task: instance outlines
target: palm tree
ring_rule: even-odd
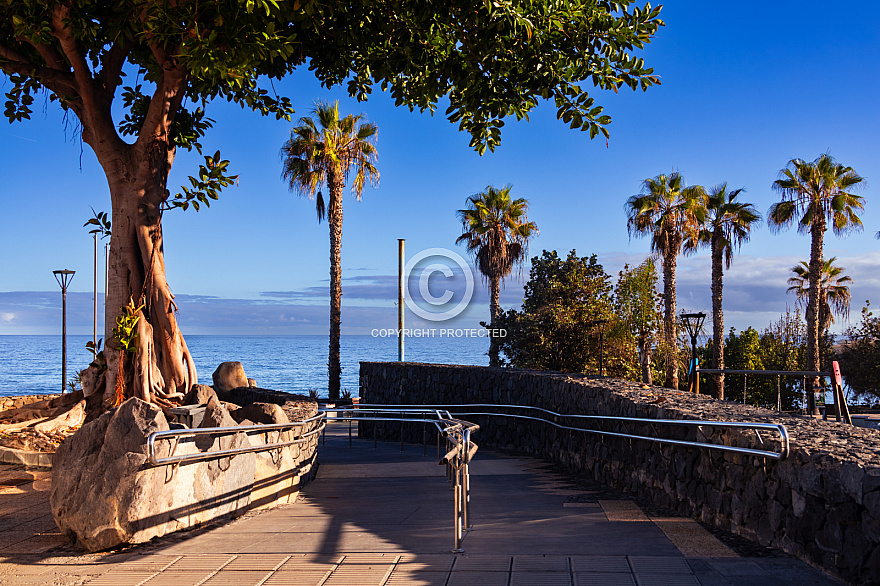
[[[713,348],[713,369],[724,369],[724,328],[722,302],[723,284],[723,268],[729,269],[732,261],[734,249],[738,249],[742,243],[749,240],[752,225],[760,220],[760,216],[753,204],[738,202],[737,197],[745,190],[739,189],[728,191],[726,182],[715,186],[705,196],[706,219],[695,238],[689,238],[685,243],[685,249],[691,251],[702,245],[710,247],[712,264]],[[714,375],[713,397],[720,399],[724,399],[724,373]]]
[[[819,291],[819,333],[820,337],[824,336],[834,321],[834,312],[845,318],[849,313],[851,298],[849,287],[853,280],[848,276],[841,274],[844,269],[835,265],[836,256],[823,261]],[[791,269],[793,276],[788,279],[789,287],[787,291],[796,295],[798,307],[809,300],[809,263],[802,261]]]
[[[789,226],[797,219],[798,232],[811,234],[811,252],[809,266],[809,286],[806,310],[807,332],[807,370],[820,371],[819,342],[820,318],[820,290],[823,261],[824,237],[829,221],[835,234],[841,235],[853,230],[861,229],[863,223],[855,213],[863,208],[865,199],[852,193],[852,189],[860,187],[864,180],[851,168],[840,164],[827,152],[811,162],[793,158],[780,173],[780,178],[774,182],[773,188],[782,194],[782,200],[772,205],[768,213],[768,222],[772,230],[780,230]]]
[[[675,273],[678,254],[682,252],[683,241],[694,235],[705,219],[706,211],[702,203],[704,191],[700,186],[686,187],[680,173],[674,172],[667,176],[663,174],[644,180],[640,194],[631,196],[626,203],[627,225],[630,236],[651,236],[651,251],[662,257],[664,278],[664,336],[667,350],[666,365],[667,369],[665,387],[678,389],[678,367],[677,356],[671,355],[677,347],[677,329]]]
[[[511,199],[511,184],[499,189],[488,185],[485,191],[467,198],[467,208],[458,210],[457,214],[463,225],[463,234],[457,238],[456,243],[465,243],[467,250],[474,255],[477,268],[490,285],[490,308],[491,322],[495,323],[500,313],[500,283],[512,273],[513,268],[526,258],[529,240],[538,233],[538,226],[527,219],[528,201],[523,198]],[[498,344],[495,338],[490,338],[490,366],[499,366]]]
[[[319,223],[326,215],[330,233],[330,335],[328,368],[329,376],[329,399],[339,399],[341,368],[340,363],[341,293],[341,241],[343,217],[342,201],[345,184],[353,170],[352,191],[359,202],[367,178],[373,186],[378,185],[379,173],[374,165],[377,155],[375,140],[378,128],[375,124],[361,122],[363,115],[339,117],[338,101],[331,104],[317,101],[313,113],[314,117],[303,117],[291,131],[291,136],[282,149],[284,169],[282,177],[289,183],[290,190],[316,200],[316,209]],[[317,189],[323,184],[327,188],[329,201],[326,205],[322,193]]]

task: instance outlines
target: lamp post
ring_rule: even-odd
[[[702,311],[698,313],[682,313],[680,317],[690,336],[692,349],[691,355],[690,376],[689,375],[690,386],[689,391],[699,394],[699,382],[696,370],[696,347],[697,337],[701,330],[706,316]]]
[[[403,362],[405,358],[404,322],[405,314],[405,298],[404,294],[405,288],[404,276],[405,258],[404,252],[405,246],[405,239],[398,239],[399,246],[398,297],[398,361]]]
[[[62,290],[62,381],[61,392],[64,393],[66,386],[66,298],[67,288],[73,277],[75,271],[64,269],[66,270],[55,270],[53,273]]]

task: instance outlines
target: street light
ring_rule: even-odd
[[[62,290],[62,383],[61,392],[64,393],[66,386],[66,297],[67,289],[76,271],[64,269],[66,270],[55,270],[53,273]]]
[[[691,356],[691,362],[689,376],[690,386],[689,391],[699,394],[699,382],[696,370],[696,349],[697,335],[701,332],[702,326],[706,317],[706,313],[701,312],[697,313],[682,313],[680,317],[691,338],[692,351]]]

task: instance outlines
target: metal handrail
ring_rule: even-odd
[[[473,404],[425,405],[394,405],[360,404],[356,409],[369,412],[373,409],[380,410],[390,410],[406,412],[429,408],[451,409],[456,410],[462,408],[518,409],[535,411],[562,418],[630,423],[634,422],[641,423],[724,428],[754,429],[761,443],[760,430],[775,432],[780,436],[780,451],[773,451],[718,444],[654,437],[578,427],[567,426],[539,417],[496,412],[456,411],[454,416],[499,416],[538,421],[560,429],[668,444],[696,447],[743,454],[780,460],[786,459],[790,452],[789,434],[785,426],[781,424],[750,422],[736,422],[666,419],[634,418],[595,415],[561,414],[544,408],[518,405]]]
[[[463,533],[470,530],[469,463],[478,448],[470,439],[471,433],[480,429],[478,424],[455,418],[447,411],[437,409],[419,408],[394,409],[386,406],[363,409],[359,405],[344,407],[322,408],[321,413],[334,413],[334,417],[327,417],[327,421],[358,421],[412,423],[433,424],[438,430],[438,464],[446,466],[447,479],[451,482],[454,493],[454,544],[453,553],[463,553],[462,545]],[[447,452],[441,459],[439,453],[439,440],[441,434],[447,441]],[[377,417],[372,414],[387,415],[399,414],[399,417]],[[403,417],[403,415],[413,415],[422,417]]]
[[[759,375],[782,376],[813,377],[823,378],[832,376],[832,372],[822,371],[791,371],[769,370],[717,369],[702,368],[698,366],[696,369],[697,372],[703,374],[752,374]]]
[[[229,427],[219,427],[188,429],[179,429],[165,430],[151,433],[147,440],[147,453],[150,463],[155,466],[187,463],[211,460],[243,454],[272,450],[306,442],[312,437],[323,431],[325,424],[325,413],[320,413],[315,416],[298,422]],[[197,454],[173,455],[180,438],[213,435],[222,435],[243,433],[248,436],[248,432],[267,433],[273,431],[284,431],[302,427],[312,423],[317,423],[316,428],[304,433],[300,433],[295,439],[283,442],[278,441],[270,442],[266,441],[263,445],[211,451]],[[175,438],[179,440],[172,443],[169,457],[159,458],[156,453],[156,442],[164,440],[170,441]],[[279,441],[282,436],[279,432]]]

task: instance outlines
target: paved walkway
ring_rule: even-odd
[[[421,446],[406,446],[401,454],[399,444],[358,441],[349,449],[346,424],[334,424],[319,452],[321,463],[316,480],[307,486],[296,504],[250,514],[222,527],[173,535],[118,553],[83,555],[63,544],[45,519],[47,480],[37,477],[29,491],[24,483],[14,484],[15,470],[0,473],[0,585],[34,584],[136,586],[272,586],[439,585],[443,586],[678,585],[836,584],[821,573],[783,554],[742,558],[735,539],[729,539],[733,549],[689,519],[652,515],[610,488],[561,476],[540,460],[516,458],[481,450],[472,465],[472,529],[463,540],[464,554],[453,554],[452,495],[432,445],[424,457]]]

